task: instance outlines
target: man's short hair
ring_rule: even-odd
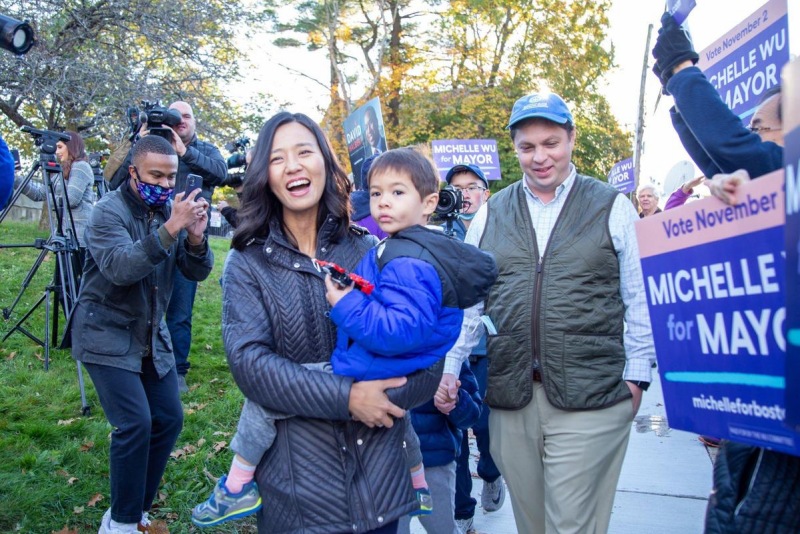
[[[439,191],[439,178],[434,165],[431,160],[412,148],[400,148],[387,151],[381,154],[373,161],[368,174],[367,188],[374,175],[387,172],[405,173],[409,175],[415,188],[423,199],[429,195]]]
[[[637,189],[636,197],[638,197],[641,193],[645,191],[650,190],[655,198],[658,199],[660,198],[660,194],[656,188],[653,184],[647,183],[649,184],[641,184]]]
[[[165,139],[156,135],[147,135],[138,140],[134,146],[131,153],[131,159],[134,164],[147,154],[152,153],[173,156],[178,156],[171,144]]]

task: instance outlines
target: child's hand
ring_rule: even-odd
[[[338,301],[355,288],[351,285],[344,287],[333,281],[329,273],[325,278],[325,283],[327,291],[326,294],[326,298],[331,306],[335,306]]]

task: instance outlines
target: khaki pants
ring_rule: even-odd
[[[518,532],[529,534],[603,534],[607,532],[615,493],[630,434],[633,412],[631,400],[627,400],[605,409],[586,411],[566,411],[555,408],[547,400],[542,383],[534,382],[533,400],[523,409],[514,411],[493,409],[490,415],[491,454],[507,482],[512,502]]]

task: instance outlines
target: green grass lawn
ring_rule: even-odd
[[[44,371],[44,349],[16,330],[0,346],[0,532],[49,533],[97,533],[102,514],[110,506],[108,456],[111,428],[105,418],[88,374],[84,375],[90,414],[82,417],[76,364],[67,350],[50,349],[50,370]],[[215,256],[215,268],[207,280],[199,285],[194,311],[191,368],[188,378],[190,392],[183,396],[185,417],[184,427],[166,471],[153,514],[156,519],[164,521],[171,533],[200,532],[190,522],[190,508],[207,497],[214,483],[210,476],[218,477],[227,471],[232,457],[227,446],[234,432],[243,397],[229,374],[221,339],[221,290],[218,282],[229,245],[229,240],[214,238],[211,243]],[[2,277],[0,308],[8,308],[19,294],[23,281],[39,253],[36,248],[2,248],[0,252],[0,271]],[[21,297],[13,313],[0,330],[3,337],[41,296],[53,276],[54,257],[49,253]],[[32,224],[4,221],[0,227],[0,241],[3,245],[33,243],[35,237],[47,237]],[[37,308],[25,324],[29,331],[40,338],[44,336],[44,305]],[[255,532],[255,520],[248,518],[206,532]],[[63,315],[58,326],[63,329]]]

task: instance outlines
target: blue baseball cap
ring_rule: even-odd
[[[487,189],[489,188],[488,180],[486,178],[482,170],[478,166],[470,164],[460,164],[451,168],[446,174],[445,181],[450,184],[453,176],[458,173],[466,172],[470,172],[476,175],[485,184]]]
[[[573,117],[568,107],[562,98],[554,93],[535,93],[520,98],[515,103],[512,109],[511,116],[507,128],[510,128],[520,121],[531,118],[542,118],[559,124],[574,123]]]

